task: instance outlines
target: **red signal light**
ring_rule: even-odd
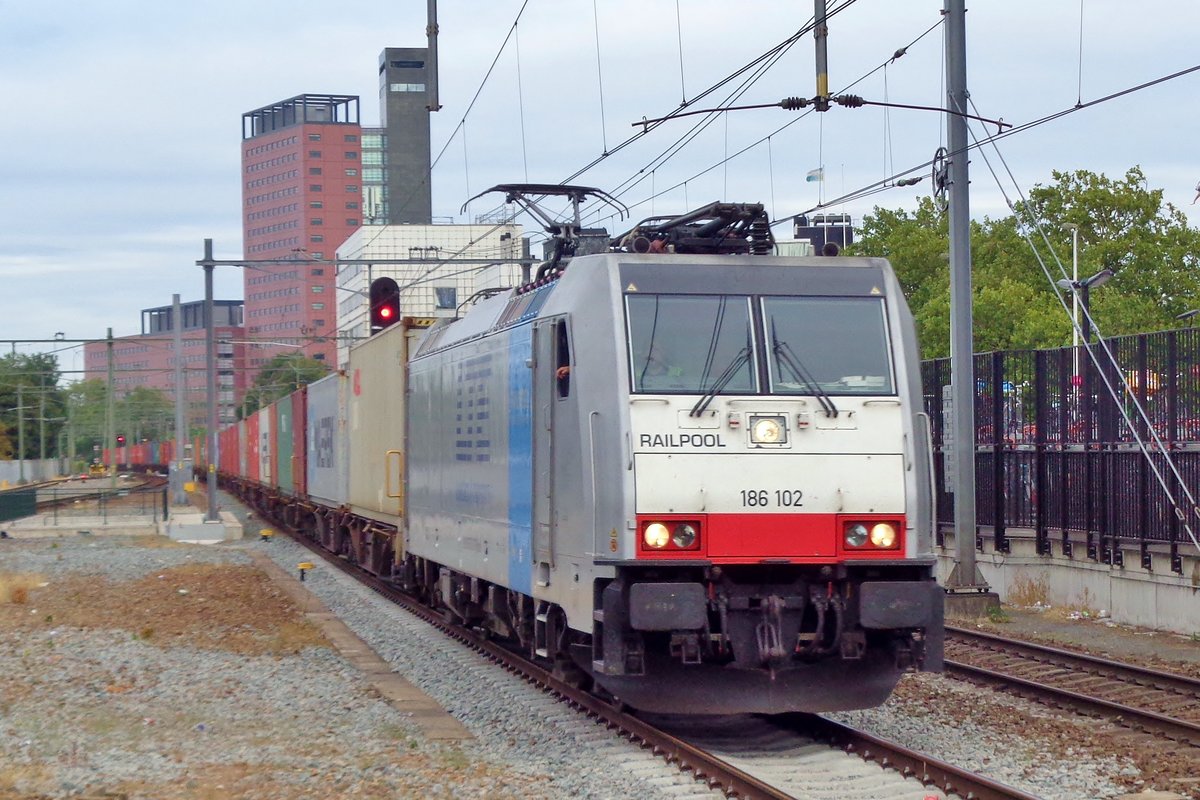
[[[400,293],[399,288],[394,279],[387,277],[381,277],[372,281],[369,290],[369,307],[371,332],[376,333],[399,321],[400,303]]]

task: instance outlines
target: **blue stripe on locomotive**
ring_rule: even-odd
[[[528,367],[527,360],[532,357],[532,325],[522,325],[510,331],[507,350],[508,366],[508,499],[509,587],[526,594],[532,594],[532,458],[533,370]]]

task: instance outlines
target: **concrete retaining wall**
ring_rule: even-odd
[[[1052,556],[1037,555],[1033,533],[1009,529],[1010,553],[995,553],[992,539],[984,534],[984,552],[976,552],[977,565],[993,591],[1005,602],[1040,600],[1054,607],[1068,607],[1095,612],[1106,611],[1116,622],[1189,635],[1200,634],[1200,551],[1190,542],[1180,545],[1183,575],[1171,572],[1169,555],[1165,552],[1152,552],[1152,571],[1143,570],[1138,549],[1124,549],[1124,568],[1096,562],[1086,558],[1086,548],[1081,542],[1074,545],[1074,558],[1062,557],[1058,543],[1054,543]],[[939,579],[944,581],[954,565],[954,535],[947,532],[944,549],[939,550]]]
[[[34,460],[27,459],[23,461],[0,461],[0,486],[6,481],[9,487],[14,487],[18,485],[22,474],[22,462],[25,482],[30,482],[48,480],[64,474],[63,470],[65,466],[63,461],[56,459]]]

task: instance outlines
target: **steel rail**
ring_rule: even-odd
[[[1200,725],[1156,712],[1134,707],[1092,696],[1075,691],[946,658],[945,663],[946,674],[993,686],[1051,706],[1072,708],[1105,718],[1124,727],[1160,736],[1195,747],[1200,747]],[[1102,667],[1110,667],[1109,662],[1089,656],[1079,660],[1093,669],[1097,660]],[[1117,667],[1139,668],[1118,663]],[[1059,651],[1063,654],[1074,655],[1068,651]]]
[[[711,788],[718,788],[729,797],[750,800],[792,800],[791,796],[710,754],[644,722],[588,692],[564,682],[530,660],[466,628],[455,624],[393,585],[325,549],[321,545],[287,525],[279,525],[280,530],[336,568],[460,642],[483,654],[506,670],[529,681],[652,752]],[[798,720],[796,727],[814,734],[846,752],[939,788],[946,793],[976,800],[1038,800],[1035,796],[859,730],[814,715],[792,714],[775,718]]]
[[[853,753],[868,761],[874,761],[883,767],[920,780],[923,784],[935,786],[948,795],[955,795],[973,800],[1039,800],[1038,796],[1030,794],[893,742],[823,717],[808,715],[782,715],[797,727],[812,732],[848,753]]]
[[[479,652],[508,671],[543,689],[666,760],[712,788],[720,788],[727,796],[749,800],[792,800],[791,796],[664,732],[653,727],[588,693],[554,677],[551,673],[525,658],[468,629],[450,622],[442,615],[395,587],[347,560],[333,554],[315,542],[285,525],[279,527],[293,539],[356,580],[453,638]]]
[[[945,630],[950,642],[954,639],[978,643],[999,653],[1014,652],[1048,662],[1070,667],[1080,663],[1139,685],[1200,697],[1200,679],[1128,663],[1112,661],[1086,653],[1025,641],[1012,640],[994,634],[946,625]]]

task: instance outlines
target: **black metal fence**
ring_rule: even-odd
[[[978,526],[990,527],[996,551],[1009,552],[1009,531],[1015,527],[1033,531],[1038,554],[1050,554],[1055,540],[1059,551],[1070,558],[1081,543],[1090,559],[1123,567],[1123,548],[1140,550],[1142,568],[1152,569],[1151,549],[1169,552],[1172,571],[1183,572],[1178,546],[1189,540],[1182,524],[1185,517],[1196,527],[1196,509],[1185,500],[1180,481],[1194,494],[1200,489],[1200,330],[1188,329],[1105,339],[1119,367],[1100,357],[1101,368],[1093,364],[1083,348],[985,353],[975,355],[976,497]],[[950,377],[949,359],[937,359],[922,364],[926,409],[931,418],[938,485],[938,542],[942,542],[941,524],[953,523],[953,496],[945,490],[943,396],[947,396]],[[1163,446],[1158,447],[1122,384],[1122,375],[1145,411]],[[1119,403],[1107,389],[1105,379],[1121,393]],[[1137,442],[1138,437],[1149,447],[1148,459]],[[1169,467],[1165,453],[1169,453],[1179,477]]]

